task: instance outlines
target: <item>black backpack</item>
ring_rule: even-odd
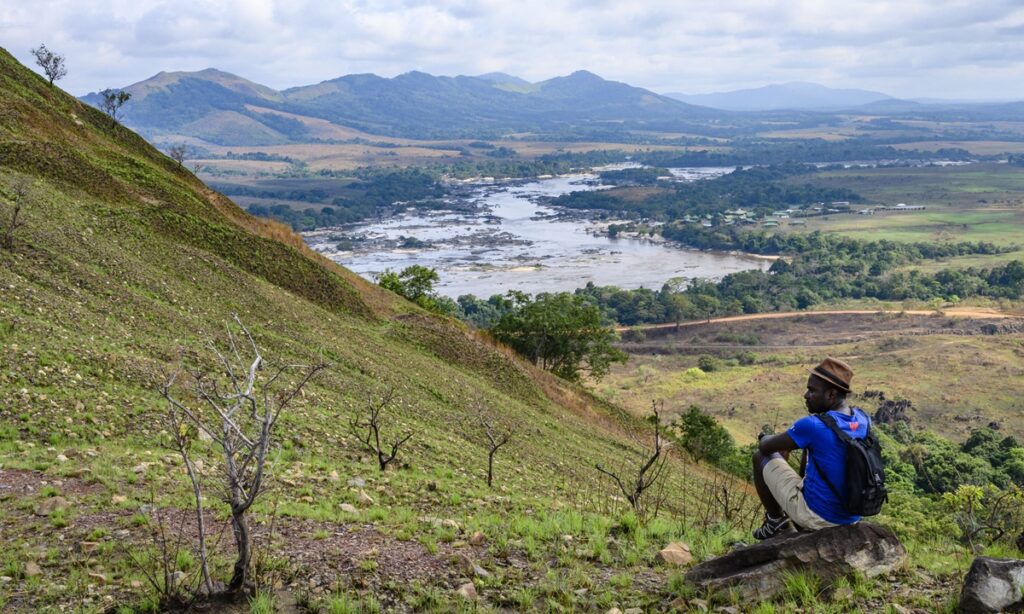
[[[862,440],[853,438],[839,427],[834,417],[826,413],[816,415],[840,440],[846,448],[845,461],[846,493],[840,493],[815,461],[813,452],[810,457],[818,472],[849,514],[863,516],[877,515],[887,500],[887,493],[884,483],[884,471],[880,444],[870,433],[870,424],[866,425],[867,431],[866,435]]]

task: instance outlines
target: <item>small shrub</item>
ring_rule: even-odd
[[[757,356],[754,352],[750,351],[744,351],[737,355],[736,359],[740,365],[748,366],[756,364],[757,360]]]
[[[722,369],[723,365],[722,361],[715,357],[708,355],[701,355],[698,359],[698,368],[705,373],[717,371]]]

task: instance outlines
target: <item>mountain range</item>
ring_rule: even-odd
[[[860,89],[837,89],[814,83],[800,82],[767,85],[762,87],[704,94],[668,93],[669,97],[691,104],[733,111],[763,111],[791,109],[796,110],[828,110],[843,109],[893,99],[889,95],[879,92]]]
[[[195,72],[162,72],[150,78],[123,88],[133,96],[122,112],[125,124],[151,139],[162,134],[174,134],[223,145],[263,145],[324,139],[312,126],[322,121],[379,135],[425,138],[501,135],[512,132],[553,131],[582,126],[598,129],[678,126],[720,115],[718,111],[702,108],[623,83],[606,80],[585,70],[535,83],[500,73],[472,76],[443,77],[415,71],[388,78],[370,74],[353,74],[315,84],[278,91],[213,68]],[[94,105],[100,101],[99,94],[91,93],[82,99]]]

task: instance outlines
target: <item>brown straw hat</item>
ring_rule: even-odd
[[[845,392],[851,392],[850,383],[853,377],[853,371],[849,365],[844,362],[834,358],[828,357],[821,362],[820,364],[810,371],[813,375],[822,379],[835,386]]]

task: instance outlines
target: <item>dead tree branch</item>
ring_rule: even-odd
[[[381,429],[385,420],[385,412],[395,401],[395,392],[393,387],[389,387],[377,401],[372,395],[368,398],[365,413],[365,417],[357,415],[350,420],[350,431],[367,450],[376,455],[380,471],[385,471],[388,464],[395,460],[401,446],[412,437],[413,433],[409,432],[402,436],[393,438],[390,442],[382,441]]]
[[[30,203],[30,193],[28,183],[24,180],[18,180],[12,186],[12,190],[13,196],[12,201],[13,209],[11,215],[0,240],[0,247],[9,250],[13,248],[14,242],[14,235],[17,230],[24,225],[24,221],[20,218],[23,208]]]
[[[488,487],[492,487],[494,458],[499,449],[512,441],[512,428],[499,426],[496,419],[481,407],[478,414],[478,421],[486,437],[488,450],[488,457],[486,481]]]
[[[655,427],[653,448],[649,455],[645,455],[645,459],[635,473],[635,477],[625,477],[625,469],[615,473],[605,468],[599,463],[595,465],[596,470],[611,478],[629,503],[641,521],[646,521],[646,510],[643,497],[644,493],[658,482],[662,475],[667,462],[666,446],[661,430],[660,412],[656,403],[652,402],[653,422]]]

